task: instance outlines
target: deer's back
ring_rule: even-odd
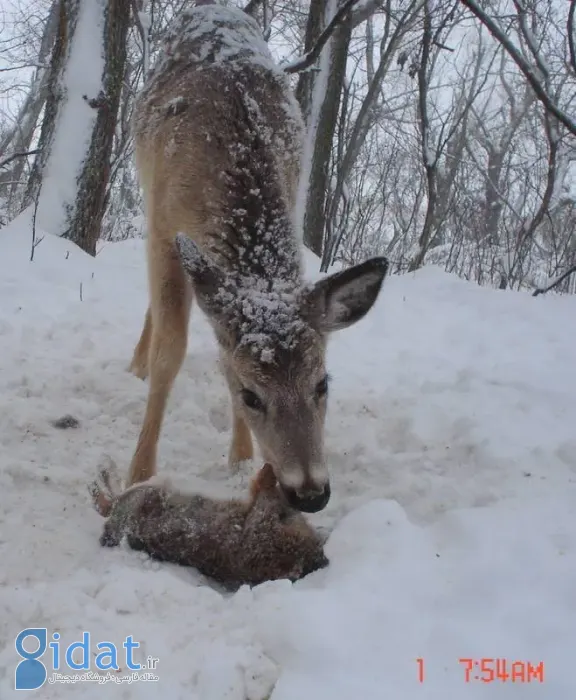
[[[185,11],[175,22],[167,36],[163,52],[136,104],[135,131],[137,158],[142,184],[147,198],[167,229],[182,230],[197,238],[210,227],[210,221],[220,215],[228,200],[229,190],[224,175],[237,165],[239,152],[251,153],[250,168],[272,168],[279,190],[290,207],[293,203],[296,191],[302,139],[302,118],[285,75],[276,67],[255,21],[239,9],[208,5]]]

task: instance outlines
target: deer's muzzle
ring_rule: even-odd
[[[281,489],[289,505],[296,510],[307,513],[313,513],[318,512],[324,509],[329,501],[331,493],[330,485],[328,481],[321,489],[297,489],[285,486],[280,484]]]

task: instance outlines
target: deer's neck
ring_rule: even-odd
[[[300,244],[296,235],[287,195],[270,146],[262,137],[257,126],[246,121],[238,130],[238,138],[232,143],[229,163],[221,176],[226,205],[212,237],[212,248],[221,258],[237,286],[263,293],[283,293],[297,290],[302,282],[302,268]]]

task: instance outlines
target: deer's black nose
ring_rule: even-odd
[[[329,501],[331,493],[330,484],[326,483],[321,489],[315,490],[297,490],[293,488],[281,486],[282,490],[288,503],[292,508],[301,512],[310,513],[318,512],[324,509]]]

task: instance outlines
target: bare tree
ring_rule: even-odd
[[[539,52],[538,46],[533,40],[532,32],[526,19],[528,10],[525,0],[512,0],[518,16],[515,23],[520,41],[528,48],[527,55],[523,53],[522,48],[516,45],[505,28],[481,6],[477,0],[458,0],[476,16],[494,37],[505,49],[524,75],[538,98],[544,106],[572,135],[576,136],[576,121],[560,106],[556,96],[551,94],[546,84],[548,69]],[[570,0],[570,7],[567,20],[567,34],[570,51],[570,61],[573,73],[576,77],[576,53],[574,47],[574,30],[575,0]]]
[[[35,130],[46,99],[49,72],[47,68],[47,64],[56,34],[58,19],[58,9],[57,2],[52,2],[45,24],[37,59],[38,66],[34,72],[26,97],[19,109],[12,128],[8,130],[0,141],[0,154],[4,156],[3,164],[7,165],[7,158],[12,157],[10,168],[6,168],[0,174],[0,196],[10,197],[14,195],[17,185],[23,174],[26,162],[26,156],[30,151]]]
[[[305,117],[307,129],[307,139],[300,186],[299,207],[300,222],[303,228],[304,243],[317,255],[321,257],[325,219],[325,201],[327,189],[328,168],[346,70],[348,49],[352,32],[351,15],[340,24],[320,54],[319,70],[301,72],[296,90],[296,95]],[[337,0],[319,0],[311,4],[308,18],[304,48],[307,53],[311,52],[319,37],[337,11]]]
[[[391,0],[387,2],[384,9],[385,17],[383,32],[379,47],[379,65],[374,69],[374,40],[372,35],[370,17],[367,22],[368,32],[366,46],[366,60],[368,81],[358,110],[354,115],[348,139],[344,132],[341,137],[340,156],[337,160],[335,171],[336,184],[329,198],[329,208],[326,220],[326,239],[322,261],[322,269],[326,270],[335,259],[340,244],[346,233],[346,228],[338,215],[339,208],[346,200],[345,191],[350,174],[370,131],[380,119],[385,119],[387,110],[384,106],[379,104],[383,83],[387,75],[395,55],[398,51],[402,40],[413,27],[417,19],[424,0],[413,0],[398,13],[394,13]]]
[[[318,255],[323,271],[336,261],[351,265],[370,255],[387,254],[396,273],[434,263],[467,279],[494,286],[576,292],[575,276],[561,277],[576,264],[576,201],[572,185],[576,148],[572,125],[576,94],[576,1],[518,0],[296,0],[218,0],[249,8],[294,84],[308,127],[298,212],[306,245]],[[29,0],[18,0],[22,9],[9,40],[0,39],[0,53],[9,69],[0,75],[0,95],[9,88],[11,109],[0,114],[0,226],[15,214],[21,201],[38,209],[37,226],[77,241],[93,253],[99,236],[112,240],[142,234],[143,212],[133,161],[131,124],[134,101],[172,15],[189,5],[189,0],[129,0],[121,6],[110,0],[39,0],[45,21],[26,19]],[[83,55],[96,57],[84,67],[82,84],[71,77],[77,39],[84,37]],[[82,16],[93,11],[92,33],[83,35]],[[30,160],[36,156],[28,187],[23,186]],[[17,80],[19,66],[27,67],[28,74]],[[65,115],[71,113],[77,117],[72,129]],[[36,126],[43,109],[42,128]],[[105,13],[119,20],[107,22]],[[99,37],[93,45],[85,39]]]

